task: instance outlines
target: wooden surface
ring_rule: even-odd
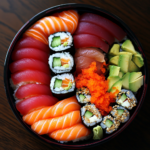
[[[147,59],[149,70],[150,70],[150,0],[133,0],[129,1],[125,0],[92,0],[88,1],[84,0],[76,0],[72,1],[68,0],[1,0],[0,3],[0,150],[57,150],[62,149],[42,142],[27,131],[23,127],[18,121],[9,106],[5,93],[3,82],[3,66],[7,50],[11,41],[15,35],[17,31],[21,28],[23,24],[36,14],[41,11],[49,7],[60,4],[65,3],[81,3],[88,4],[100,7],[118,16],[128,25],[138,38],[144,48]],[[149,150],[150,148],[150,102],[149,98],[150,94],[148,93],[143,105],[140,111],[136,117],[130,125],[120,134],[112,140],[102,145],[96,147],[93,149],[98,149],[109,150],[107,149],[125,150],[129,149],[136,150]],[[150,92],[150,90],[147,91]]]

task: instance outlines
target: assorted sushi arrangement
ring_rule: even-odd
[[[34,24],[24,33],[22,38],[17,43],[14,49],[11,57],[12,61],[9,66],[11,74],[10,82],[11,86],[14,91],[13,97],[14,96],[16,108],[21,115],[24,122],[29,125],[34,132],[40,135],[46,134],[48,137],[62,143],[71,141],[75,142],[88,139],[99,140],[106,136],[116,131],[120,126],[122,124],[128,121],[130,117],[130,111],[135,107],[138,102],[136,98],[136,93],[143,84],[143,76],[140,70],[144,63],[143,59],[141,54],[135,50],[134,45],[128,37],[123,29],[113,22],[99,15],[92,13],[83,13],[81,14],[75,10],[66,10],[41,19]]]

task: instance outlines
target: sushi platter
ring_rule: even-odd
[[[100,144],[109,140],[124,130],[135,116],[139,110],[143,101],[146,91],[147,73],[145,70],[146,64],[143,51],[139,42],[130,29],[119,19],[115,16],[97,7],[86,5],[70,4],[57,6],[45,10],[34,17],[21,28],[10,45],[5,64],[5,72],[7,72],[5,79],[6,92],[11,108],[23,126],[29,131],[37,137],[49,143],[68,148],[79,148],[93,146]]]

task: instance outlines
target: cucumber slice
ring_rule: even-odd
[[[59,47],[57,46],[61,45],[61,41],[60,36],[55,36],[57,37],[53,37],[51,45],[51,47],[55,48],[53,47]]]
[[[89,119],[89,118],[93,116],[93,113],[89,111],[86,111],[84,115],[85,117]]]
[[[61,60],[60,57],[54,57],[53,59],[53,63],[52,64],[53,68],[59,66],[60,68],[61,64]]]
[[[117,111],[119,116],[121,116],[123,114],[124,110],[122,109],[118,109]]]
[[[105,124],[109,129],[113,124],[113,122],[111,120],[107,119],[105,123]]]
[[[79,96],[80,101],[82,102],[85,98],[85,96],[81,94]]]
[[[123,93],[121,97],[118,101],[118,102],[122,104],[124,101],[124,99],[125,101],[127,97],[125,93]]]
[[[60,79],[56,79],[54,84],[54,88],[60,88],[62,85],[62,80]]]

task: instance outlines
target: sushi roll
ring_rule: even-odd
[[[67,98],[73,96],[75,93],[75,81],[73,75],[68,73],[68,74],[67,73],[63,74],[54,76],[51,78],[50,87],[53,95],[58,98],[61,99]]]
[[[81,108],[81,115],[83,123],[88,127],[92,127],[98,123],[100,123],[102,120],[102,115],[101,114],[94,104],[87,104]]]
[[[117,119],[112,117],[109,115],[108,115],[104,117],[103,120],[100,125],[101,125],[102,128],[105,129],[106,134],[110,134],[115,131],[117,130],[120,125],[120,123]]]
[[[72,33],[66,32],[57,32],[53,34],[51,34],[48,38],[49,46],[51,51],[50,54],[52,54],[58,52],[70,52],[73,56],[75,52],[75,50],[73,46],[73,38],[71,34]]]
[[[83,87],[78,89],[77,89],[76,93],[76,97],[79,103],[84,104],[85,104],[91,101],[91,95],[89,89],[85,87]]]
[[[113,110],[110,112],[112,116],[116,118],[116,119],[122,123],[123,123],[127,122],[130,116],[130,114],[128,110],[121,106],[117,105],[115,105],[114,107],[113,105]]]
[[[49,63],[48,61],[51,70],[51,74],[55,74],[69,72],[73,71],[74,61],[73,57],[68,53],[70,52],[65,52],[63,53],[57,53],[50,55],[49,59]]]
[[[134,107],[136,106],[137,100],[135,96],[130,90],[122,89],[118,94],[116,99],[116,103],[130,110]]]

